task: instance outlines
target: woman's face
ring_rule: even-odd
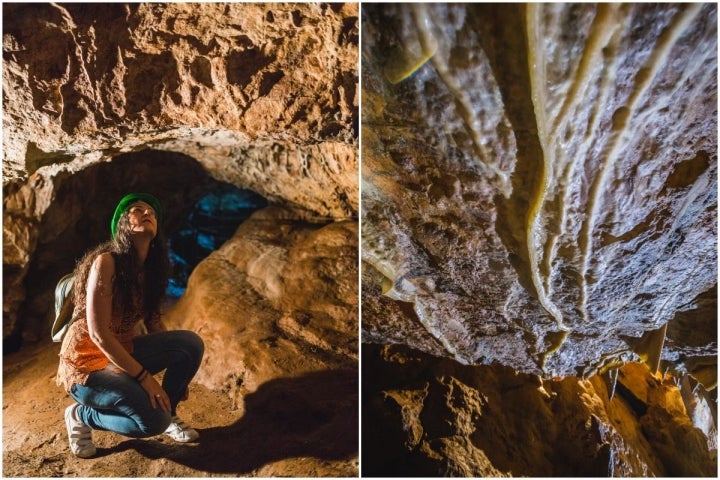
[[[152,206],[142,201],[138,201],[133,203],[127,211],[130,231],[134,234],[150,234],[153,238],[156,236],[158,227],[156,213]]]

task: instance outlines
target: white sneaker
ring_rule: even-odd
[[[92,442],[91,429],[78,419],[75,414],[78,404],[74,403],[66,408],[64,416],[68,434],[70,448],[74,455],[81,458],[88,458],[96,455],[96,448]]]
[[[174,440],[178,442],[185,443],[194,441],[199,438],[199,433],[194,429],[190,427],[182,420],[177,416],[173,416],[170,424],[164,433],[169,436]]]

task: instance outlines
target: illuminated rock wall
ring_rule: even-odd
[[[519,373],[506,366],[465,366],[446,358],[433,357],[401,346],[372,346],[363,347],[362,370],[374,372],[364,376],[362,387],[362,440],[363,476],[437,477],[715,477],[717,470],[717,431],[714,414],[716,399],[710,396],[689,377],[684,377],[676,384],[670,376],[661,379],[651,375],[644,364],[630,363],[620,369],[616,383],[598,375],[584,381],[576,376],[545,380],[536,375]]]
[[[255,213],[240,226],[232,238],[198,265],[191,275],[186,293],[168,313],[167,322],[175,327],[198,332],[212,349],[207,349],[203,365],[196,380],[213,390],[227,392],[242,410],[244,397],[269,380],[280,377],[297,377],[312,371],[339,369],[350,369],[356,382],[358,354],[358,292],[357,223],[350,221],[330,223],[322,226],[303,222],[290,210],[277,207],[269,207]]]

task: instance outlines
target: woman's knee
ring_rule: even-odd
[[[144,416],[137,422],[140,433],[139,438],[142,438],[154,436],[161,434],[166,431],[171,421],[171,414],[159,408]]]
[[[201,360],[204,353],[204,343],[201,337],[194,332],[189,330],[182,330],[181,332],[184,346],[190,355],[198,360]]]

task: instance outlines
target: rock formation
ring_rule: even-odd
[[[363,23],[363,188],[364,333],[367,341],[396,341],[468,364],[499,362],[525,372],[546,375],[589,375],[635,357],[643,333],[659,329],[684,330],[703,328],[703,345],[676,342],[662,353],[674,365],[693,357],[716,356],[715,323],[693,315],[677,316],[716,294],[717,137],[717,41],[715,5],[534,5],[526,6],[366,5]]]
[[[353,476],[357,474],[358,216],[359,117],[358,64],[358,4],[143,3],[139,4],[3,4],[3,40],[3,325],[5,353],[17,352],[18,363],[9,364],[4,389],[19,396],[23,389],[24,349],[39,349],[38,340],[48,341],[54,283],[70,269],[85,250],[108,238],[111,210],[126,191],[148,191],[161,198],[165,211],[163,228],[170,234],[179,227],[198,199],[222,182],[258,193],[272,204],[249,220],[227,244],[196,267],[185,296],[166,313],[170,326],[197,329],[206,340],[206,360],[193,386],[208,402],[192,398],[187,411],[206,439],[197,450],[184,450],[151,442],[140,443],[127,453],[113,436],[98,435],[99,447],[114,449],[115,458],[108,463],[66,461],[29,466],[22,452],[29,451],[55,458],[68,450],[60,416],[49,414],[29,423],[23,420],[24,405],[5,410],[5,471],[13,475],[113,476],[127,463],[159,476],[193,476],[211,473],[269,476]],[[56,356],[41,355],[36,386],[49,393],[32,404],[53,413],[66,400],[52,379]],[[151,465],[158,455],[170,460]]]
[[[356,4],[227,4],[10,4],[4,5],[3,70],[4,303],[3,318],[4,336],[16,331],[17,314],[26,298],[26,289],[41,280],[27,277],[38,259],[58,248],[71,249],[71,257],[104,237],[112,205],[130,187],[153,190],[169,209],[168,228],[175,226],[212,179],[255,191],[272,202],[289,205],[321,220],[354,218],[358,208],[357,167],[358,92],[357,87],[358,12]]]
[[[597,375],[586,381],[574,376],[549,380],[502,366],[465,366],[453,361],[394,346],[373,346],[363,348],[362,431],[363,475],[419,477],[439,476],[482,477],[526,476],[535,477],[715,477],[717,470],[717,431],[713,405],[716,400],[689,384],[677,386],[670,376],[660,379],[652,375],[644,364],[630,363],[619,369],[617,383],[609,383]],[[681,383],[692,382],[691,377],[684,377]],[[364,375],[369,368],[373,375]]]
[[[357,318],[358,297],[357,224],[351,221],[331,223],[321,228],[295,219],[291,210],[269,207],[256,213],[239,227],[234,237],[197,266],[190,277],[187,293],[167,313],[167,322],[178,327],[197,331],[210,345],[233,345],[232,350],[216,349],[205,356],[197,381],[211,389],[225,391],[241,408],[243,397],[271,379],[284,376],[294,376],[326,368],[349,369],[356,365],[358,357]]]
[[[717,284],[717,9],[715,5],[466,4],[366,5],[362,17],[362,262],[363,418],[363,473],[380,475],[539,476],[714,475],[716,470]],[[693,420],[692,407],[678,407],[695,392],[704,398],[711,424]],[[647,391],[611,395],[612,390],[648,384]],[[646,369],[628,382],[624,375],[641,367]],[[415,350],[398,350],[388,345],[405,345]]]

